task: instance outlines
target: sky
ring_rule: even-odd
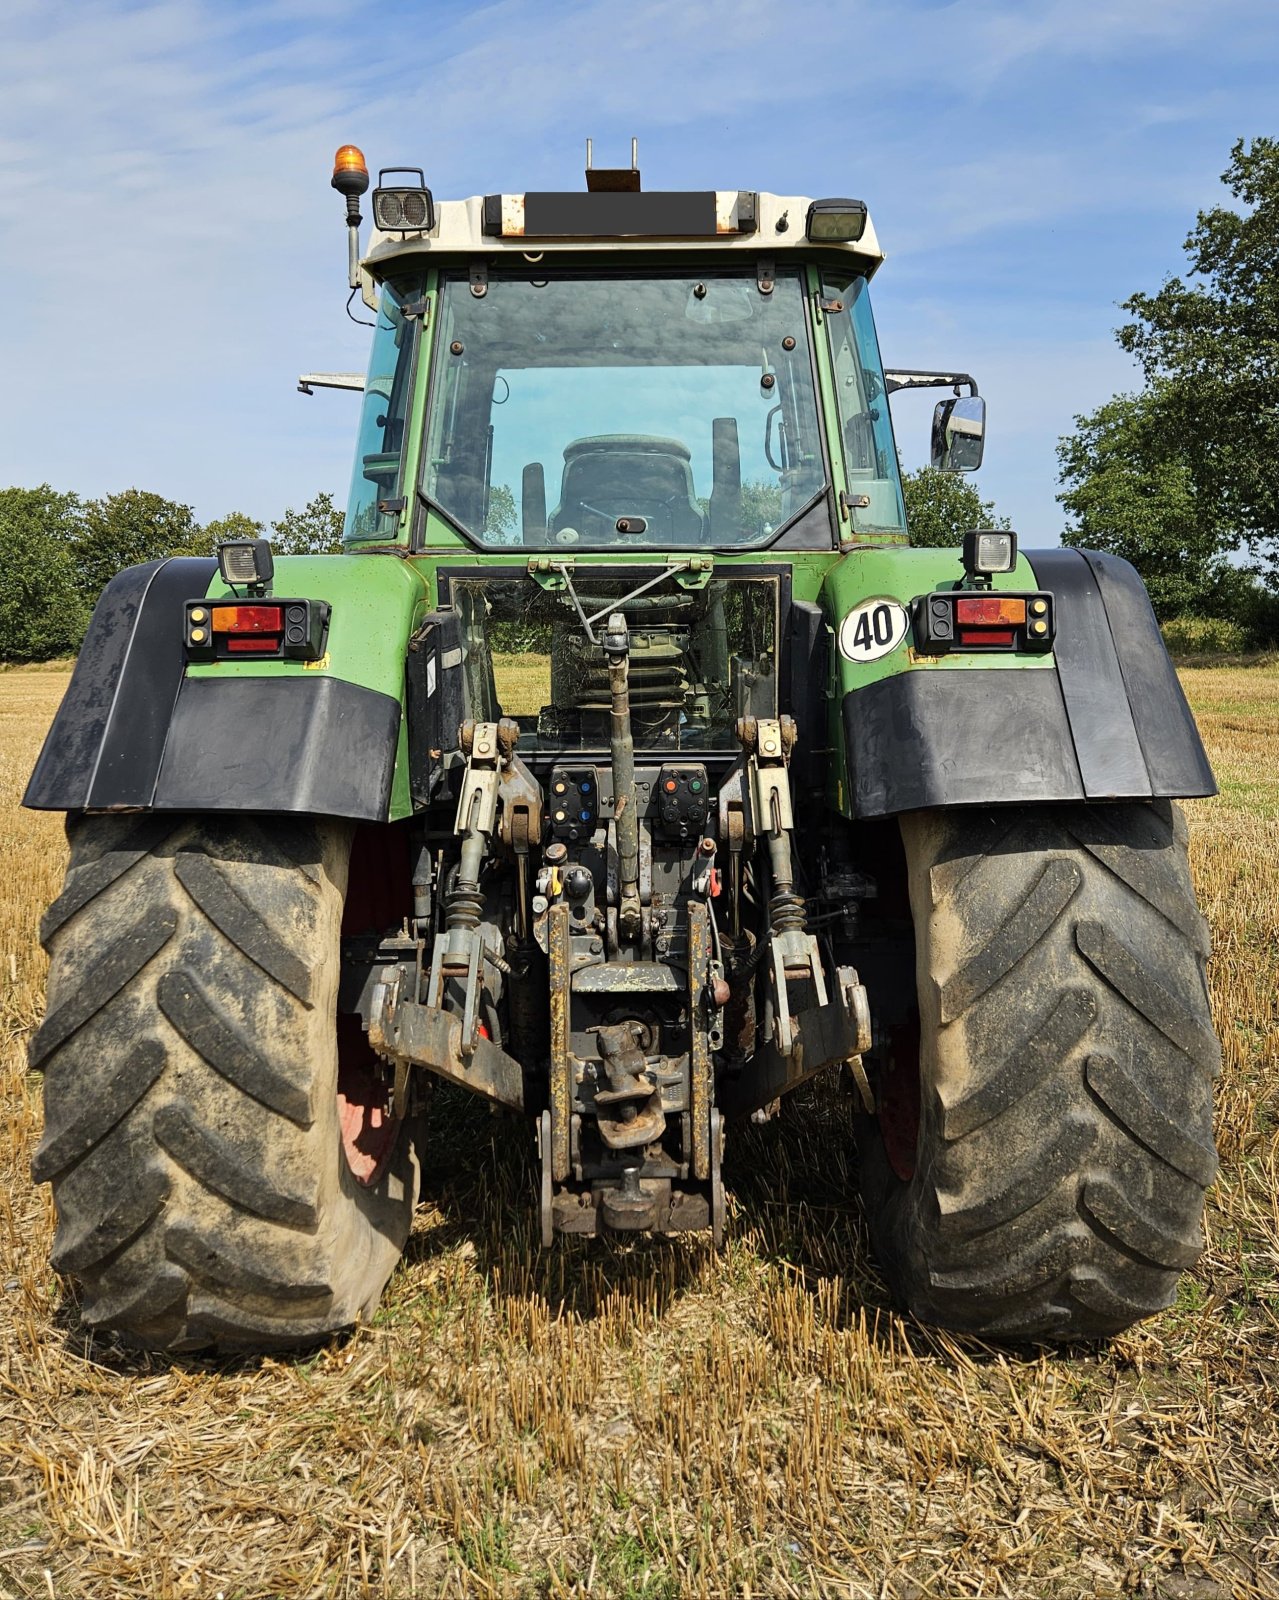
[[[625,164],[635,135],[646,188],[748,189],[865,199],[887,257],[872,288],[885,364],[970,371],[989,402],[987,461],[972,481],[1032,546],[1058,540],[1055,444],[1075,417],[1139,381],[1113,337],[1123,299],[1183,269],[1182,243],[1199,209],[1230,200],[1220,181],[1234,139],[1279,132],[1279,4],[1262,0],[854,0],[808,8],[757,0],[500,0],[494,4],[425,0],[5,0],[0,66],[0,253],[8,310],[0,323],[0,485],[44,483],[90,497],[136,486],[191,505],[202,522],[238,509],[267,522],[325,489],[346,501],[359,396],[295,391],[302,371],[364,369],[370,333],[347,320],[342,200],[328,187],[334,149],[354,141],[377,166],[421,165],[437,197],[581,186],[585,138],[594,138],[597,165]],[[924,461],[933,395],[894,401],[899,451],[907,468]]]

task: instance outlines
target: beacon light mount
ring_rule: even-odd
[[[348,235],[348,285],[353,290],[359,287],[359,228],[362,221],[360,210],[360,197],[368,190],[370,179],[364,156],[358,147],[348,144],[340,147],[335,155],[331,186],[345,197]]]

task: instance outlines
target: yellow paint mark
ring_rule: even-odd
[[[330,654],[326,651],[324,655],[316,660],[304,662],[304,669],[310,671],[319,671],[328,670],[330,663]]]

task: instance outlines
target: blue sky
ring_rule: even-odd
[[[1253,0],[845,0],[833,7],[685,0],[363,4],[353,0],[6,0],[0,67],[0,249],[10,310],[0,325],[0,484],[43,482],[93,495],[137,485],[192,504],[202,521],[236,508],[269,520],[323,488],[346,498],[358,399],[294,392],[301,370],[363,368],[369,333],[346,321],[341,201],[327,186],[334,147],[350,139],[377,165],[422,164],[437,196],[580,185],[586,135],[600,164],[625,160],[636,134],[646,187],[741,188],[864,197],[888,257],[873,289],[886,362],[970,370],[991,407],[987,462],[975,480],[1030,544],[1055,542],[1059,530],[1054,445],[1073,417],[1135,381],[1112,336],[1121,299],[1181,268],[1181,244],[1198,209],[1226,198],[1218,180],[1235,137],[1274,134],[1279,73],[1279,4]],[[908,467],[924,458],[929,397],[897,402],[898,442]]]

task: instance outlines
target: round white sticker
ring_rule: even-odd
[[[878,596],[862,602],[845,616],[838,633],[841,652],[851,661],[866,662],[881,658],[902,643],[908,630],[909,620],[905,608],[895,600]]]

